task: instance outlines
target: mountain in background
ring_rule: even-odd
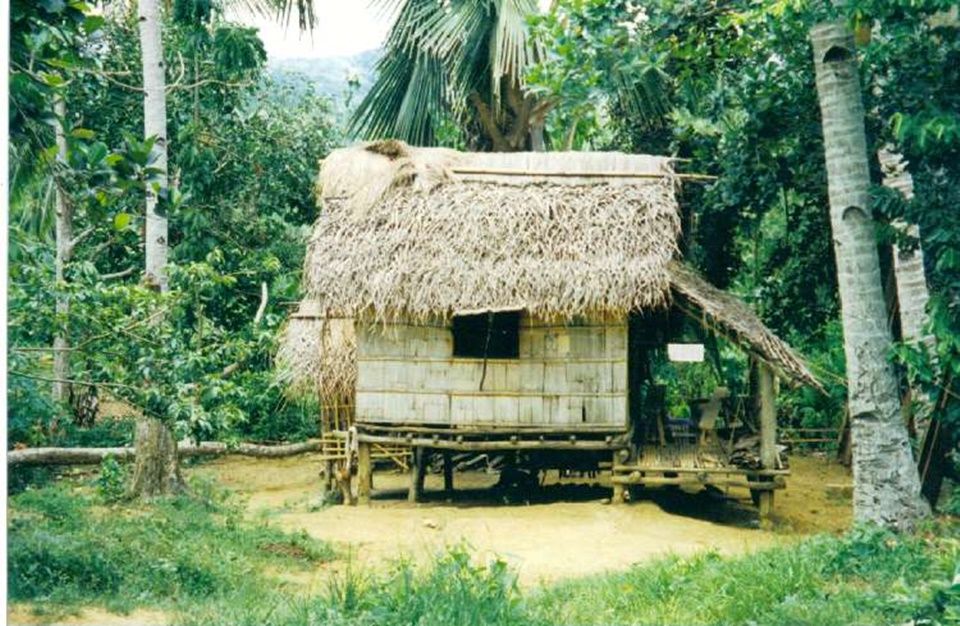
[[[348,81],[355,77],[359,82],[359,86],[352,96],[351,103],[354,107],[370,88],[375,76],[374,66],[382,53],[382,49],[375,49],[353,55],[321,58],[301,58],[281,59],[268,62],[268,71],[275,80],[285,84],[312,85],[316,92],[330,97],[340,106],[345,105],[343,101],[348,89]]]

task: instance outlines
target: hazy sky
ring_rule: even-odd
[[[236,13],[229,15],[231,19],[258,28],[270,60],[304,57],[310,58],[351,55],[379,47],[383,42],[390,24],[387,19],[369,7],[369,0],[313,0],[317,18],[317,24],[312,33],[300,33],[294,15],[289,26],[285,27],[278,24],[276,20],[250,14]],[[540,11],[548,10],[551,0],[539,0]]]
[[[376,48],[382,44],[389,26],[387,20],[380,18],[378,13],[369,7],[367,0],[313,0],[318,22],[312,32],[300,33],[295,14],[291,16],[291,23],[285,27],[271,18],[236,12],[228,17],[234,21],[257,27],[264,43],[270,60],[303,57],[322,57],[350,55]]]

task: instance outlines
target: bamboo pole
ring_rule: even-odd
[[[764,469],[776,469],[777,463],[776,432],[777,426],[776,417],[774,377],[772,369],[764,361],[758,361],[758,389],[760,401],[760,454],[761,464]],[[764,521],[768,519],[772,511],[774,500],[773,491],[765,490],[759,492],[758,502],[761,520]]]

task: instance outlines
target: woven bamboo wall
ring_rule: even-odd
[[[535,426],[606,426],[625,430],[627,421],[627,324],[620,320],[586,319],[573,326],[553,325],[524,314],[520,326],[520,359],[488,359],[485,372],[483,359],[453,358],[453,340],[450,328],[439,323],[423,325],[381,325],[357,328],[358,372],[356,407],[358,421],[378,423],[415,423],[504,427],[520,425]]]

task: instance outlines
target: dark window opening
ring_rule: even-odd
[[[519,333],[520,311],[509,311],[507,312],[493,312],[470,315],[454,316],[452,325],[454,344],[453,353],[454,357],[503,359],[515,359],[519,357]]]

